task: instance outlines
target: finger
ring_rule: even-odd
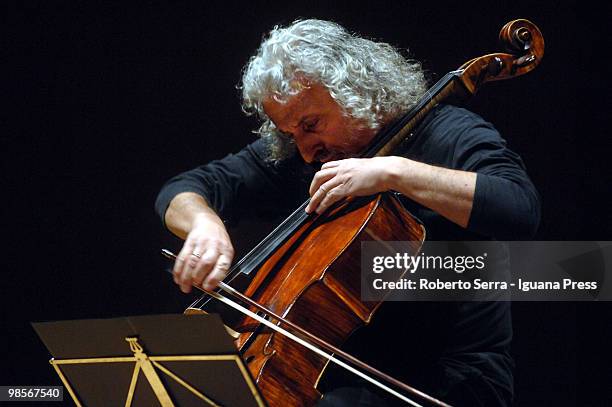
[[[337,174],[339,168],[329,168],[331,169],[321,170],[316,173],[311,183],[309,190],[309,195],[312,196],[322,184],[326,182]]]
[[[173,276],[174,280],[177,285],[184,268],[187,260],[191,253],[194,249],[194,245],[192,241],[188,240],[184,244],[175,261],[173,268]]]
[[[202,249],[197,248],[197,245],[186,257],[183,266],[183,268],[180,273],[177,277],[180,288],[184,293],[188,293],[192,290],[191,283],[193,275],[193,271],[196,267],[202,255]]]
[[[231,265],[232,257],[222,253],[219,257],[215,266],[211,272],[207,277],[202,285],[205,290],[211,290],[217,287],[220,281],[222,281],[227,275],[229,269]]]
[[[306,212],[309,213],[316,211],[321,202],[329,191],[334,188],[342,182],[337,178],[339,177],[335,177],[330,180],[324,184],[320,186],[318,190],[315,192],[306,208]]]
[[[318,208],[321,202],[329,192],[335,188],[343,182],[338,177],[334,177],[319,187],[319,189],[315,192],[306,208],[306,213],[311,213],[316,210],[319,214]]]
[[[323,164],[321,167],[322,171],[324,169],[333,168],[339,166],[340,162],[339,160],[335,161],[331,161]]]
[[[345,197],[344,189],[342,184],[329,190],[325,195],[316,209],[317,214],[321,214],[325,212],[328,208],[336,202]]]
[[[189,290],[194,285],[200,287],[205,278],[210,272],[214,266],[216,262],[219,255],[219,251],[214,247],[206,250],[206,252],[199,258],[194,267],[190,268],[189,278],[184,280],[184,283],[189,285]]]
[[[192,284],[197,286],[201,286],[203,282],[207,275],[211,272],[217,261],[220,254],[216,248],[210,248],[202,257],[194,269],[192,273]]]

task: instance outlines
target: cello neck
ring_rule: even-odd
[[[428,89],[415,105],[399,119],[386,129],[384,129],[362,156],[365,158],[390,155],[400,143],[411,136],[414,129],[421,121],[435,106],[444,101],[466,93],[460,80],[463,71],[459,70],[449,72],[432,87]]]

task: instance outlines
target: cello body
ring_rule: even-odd
[[[358,328],[368,324],[382,302],[365,302],[360,299],[361,242],[370,241],[406,241],[406,252],[416,256],[425,238],[425,229],[401,204],[393,194],[385,193],[368,199],[350,200],[335,208],[327,214],[305,224],[263,264],[245,294],[277,314],[300,326],[308,326],[311,333],[338,348]],[[242,333],[236,342],[262,394],[270,406],[314,405],[322,396],[315,388],[328,361],[324,358],[306,350],[301,345],[267,328],[262,329],[259,324],[247,317],[235,329]]]

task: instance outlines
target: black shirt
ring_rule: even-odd
[[[400,303],[386,303],[376,315],[370,327],[355,333],[346,345],[347,350],[375,366],[412,384],[418,384],[442,395],[460,381],[483,381],[492,386],[508,400],[512,393],[512,362],[509,351],[512,332],[509,302],[422,302]],[[397,149],[396,154],[432,165],[477,173],[475,196],[468,227],[462,228],[423,206],[406,198],[403,199],[405,206],[424,223],[429,240],[523,240],[532,237],[539,223],[540,207],[538,195],[526,173],[524,164],[518,155],[506,147],[506,143],[492,125],[468,110],[448,105],[439,105],[425,118],[413,135]],[[303,162],[299,155],[275,165],[266,160],[267,152],[265,142],[258,140],[238,152],[176,176],[165,184],[156,200],[156,209],[162,219],[172,198],[180,192],[194,192],[202,195],[224,220],[236,220],[247,213],[262,216],[287,215],[306,199],[309,184],[316,170]],[[329,375],[339,384],[343,378],[332,370]]]

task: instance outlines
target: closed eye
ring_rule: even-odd
[[[308,132],[315,132],[319,121],[318,117],[314,119],[310,119],[302,122],[302,127],[303,131]]]

